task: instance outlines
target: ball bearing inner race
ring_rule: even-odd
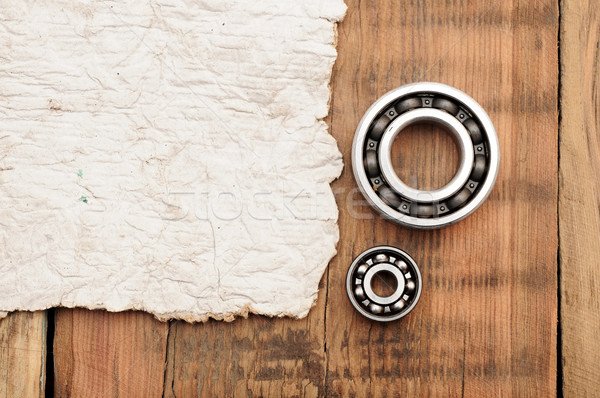
[[[388,263],[381,263],[369,268],[364,277],[363,288],[366,295],[369,298],[373,301],[383,305],[392,304],[400,299],[404,290],[406,282],[404,276],[398,268]],[[383,272],[386,271],[393,275],[396,281],[397,286],[394,292],[390,295],[386,297],[380,296],[373,291],[373,277]]]
[[[419,108],[404,113],[392,121],[387,127],[380,142],[378,152],[380,169],[383,177],[396,192],[409,199],[418,202],[437,202],[445,200],[459,191],[467,182],[471,173],[475,155],[473,144],[468,131],[457,119],[446,112],[432,108]],[[392,145],[398,134],[407,127],[419,123],[429,123],[437,125],[451,133],[458,146],[461,157],[460,165],[457,172],[448,184],[438,189],[432,190],[422,190],[413,188],[404,183],[395,172],[392,162]]]

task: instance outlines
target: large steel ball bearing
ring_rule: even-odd
[[[439,228],[456,223],[474,212],[485,200],[492,190],[498,173],[500,157],[498,137],[490,118],[479,104],[466,94],[452,87],[439,83],[421,82],[400,87],[389,92],[376,101],[366,112],[356,130],[352,151],[352,162],[354,174],[359,187],[368,202],[384,216],[404,226],[423,229]],[[430,123],[441,127],[452,135],[459,149],[461,161],[457,172],[448,184],[436,190],[421,190],[410,187],[398,177],[392,165],[392,144],[399,133],[409,126],[418,123]]]

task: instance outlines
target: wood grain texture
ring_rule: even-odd
[[[347,165],[342,176],[333,186],[340,212],[341,235],[337,255],[323,279],[317,303],[305,320],[275,319],[253,316],[230,323],[211,321],[200,325],[174,321],[168,327],[141,313],[112,314],[79,310],[58,310],[55,342],[56,396],[323,396],[552,396],[557,392],[557,297],[558,93],[558,2],[554,0],[509,0],[490,3],[473,0],[450,2],[444,0],[399,2],[347,0],[348,14],[339,28],[339,54],[332,83],[332,113],[328,121]],[[385,92],[405,83],[428,80],[450,84],[470,94],[488,111],[499,133],[502,156],[500,175],[491,197],[475,214],[455,226],[435,231],[413,231],[383,220],[364,203],[355,185],[350,164],[350,149],[355,127],[366,108]],[[425,285],[421,302],[406,319],[386,325],[369,322],[352,308],[345,293],[345,273],[354,257],[375,244],[393,244],[409,252],[421,267]],[[456,164],[456,154],[445,149],[444,139],[429,144],[422,138],[435,136],[425,128],[422,137],[401,141],[415,154],[428,144],[426,156],[414,156],[396,163],[418,171],[407,179],[412,184],[435,185],[449,176],[439,172],[439,164]]]
[[[556,1],[501,1],[491,3],[474,1],[393,2],[348,0],[348,13],[339,30],[339,53],[333,85],[332,131],[349,165],[353,131],[367,107],[386,91],[406,83],[427,80],[450,84],[470,94],[486,109],[498,130],[502,154],[500,176],[491,197],[474,215],[454,226],[434,231],[413,231],[393,224],[366,210],[349,209],[348,202],[339,201],[341,236],[338,255],[330,265],[326,314],[327,373],[326,392],[331,396],[550,396],[556,393],[557,264],[557,52],[558,6]],[[423,296],[413,313],[399,322],[387,324],[372,323],[355,312],[345,296],[344,279],[351,260],[365,249],[378,244],[391,244],[405,249],[420,265],[424,281]],[[334,187],[346,196],[356,187],[349,166]],[[421,167],[431,170],[452,160],[442,157]],[[372,219],[357,219],[359,213]]]
[[[175,323],[170,332],[165,397],[220,396],[253,397],[290,396],[323,396],[325,392],[325,377],[326,361],[324,339],[324,315],[326,292],[321,285],[318,301],[307,317],[300,320],[286,318],[274,319],[258,316],[252,316],[229,323],[214,321],[193,325],[182,322]]]
[[[14,398],[23,397],[43,397],[45,384],[46,350],[46,336],[47,320],[45,311],[37,312],[15,312],[0,320],[0,397]]]
[[[441,128],[431,124],[427,125],[417,125],[409,126],[396,137],[392,146],[392,163],[396,172],[402,181],[406,181],[411,186],[418,189],[427,190],[438,189],[449,183],[458,170],[460,162],[459,149],[451,136]],[[421,167],[430,164],[443,164],[443,167]],[[416,152],[414,148],[420,148]]]
[[[600,15],[597,2],[589,0],[564,0],[562,4],[561,59],[562,70],[560,150],[560,197],[559,202],[560,228],[561,304],[562,355],[564,396],[569,397],[597,396],[600,389],[600,343],[598,339],[600,324],[600,114]]]
[[[161,323],[148,314],[139,312],[110,313],[103,311],[91,311],[79,309],[58,309],[56,315],[56,325],[54,341],[55,396],[60,397],[162,397],[168,328],[168,323]]]

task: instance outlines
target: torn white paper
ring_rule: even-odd
[[[273,316],[305,316],[316,299],[318,283],[338,241],[337,209],[329,183],[341,173],[342,158],[322,119],[328,114],[329,82],[335,57],[335,24],[345,13],[343,0],[231,0],[123,2],[58,0],[39,2],[0,0],[0,175],[0,311],[37,310],[55,306],[101,308],[116,311],[135,309],[151,312],[161,319],[180,318],[188,320],[227,319],[253,312]]]

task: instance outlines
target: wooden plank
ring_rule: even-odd
[[[56,315],[56,325],[54,341],[55,396],[60,397],[161,397],[164,377],[168,324],[157,321],[151,315],[140,312],[111,313],[103,311],[91,311],[80,309],[58,309]]]
[[[175,323],[170,334],[165,397],[220,396],[265,396],[305,396],[310,397],[323,396],[325,376],[324,319],[325,290],[323,285],[320,290],[319,299],[307,318],[300,320],[288,319],[272,319],[260,316],[252,316],[229,323],[214,321],[194,325],[182,322]]]
[[[455,226],[438,231],[414,232],[382,220],[368,209],[351,205],[358,198],[349,166],[334,187],[340,209],[341,239],[338,256],[328,270],[328,291],[322,286],[317,304],[305,320],[273,319],[255,316],[230,323],[212,321],[196,325],[173,322],[166,342],[167,327],[140,313],[113,314],[75,310],[58,310],[55,346],[57,396],[84,396],[100,392],[106,395],[224,396],[417,395],[553,395],[556,391],[557,120],[557,7],[554,1],[527,2],[514,0],[489,4],[467,0],[455,3],[364,1],[348,1],[348,16],[340,29],[340,59],[336,65],[331,126],[349,165],[352,134],[363,111],[382,93],[401,84],[425,79],[446,82],[471,94],[488,110],[500,134],[503,158],[499,181],[490,199],[475,215]],[[383,243],[400,246],[412,254],[421,266],[426,287],[421,302],[413,314],[399,323],[384,325],[372,323],[360,317],[348,303],[344,288],[345,273],[353,257],[370,246]],[[416,174],[416,181],[431,185],[448,176],[435,174],[438,161],[456,161],[443,140],[428,153],[426,168]],[[406,146],[422,150],[422,138],[406,139]],[[423,161],[417,156],[407,163]],[[167,368],[162,368],[166,354]]]
[[[521,1],[411,1],[401,2],[348,0],[348,13],[339,30],[339,58],[334,69],[332,130],[348,166],[335,187],[344,199],[339,201],[341,236],[339,253],[329,267],[326,336],[328,363],[326,390],[329,396],[551,396],[556,394],[557,346],[557,108],[558,54],[557,49],[558,5],[555,0]],[[502,155],[499,179],[490,198],[474,215],[454,226],[434,231],[413,231],[383,220],[369,210],[352,204],[354,184],[350,163],[351,136],[363,113],[381,94],[402,84],[426,80],[444,82],[469,93],[488,111],[499,133]],[[391,244],[407,250],[421,267],[424,281],[423,297],[413,313],[399,322],[388,324],[372,323],[354,311],[346,297],[344,282],[349,264],[362,251],[377,244]],[[440,167],[440,161],[453,162],[452,153],[436,158],[433,147],[425,165],[420,159],[411,169],[426,168],[422,174],[414,173],[417,181]],[[423,151],[423,142],[408,139],[409,153]]]
[[[43,397],[45,384],[46,350],[46,341],[47,319],[45,311],[37,312],[17,312],[9,314],[6,318],[0,320],[0,373],[1,377],[0,386],[0,397],[14,398],[19,397]]]
[[[563,378],[563,390],[566,397],[596,396],[600,388],[600,343],[597,336],[600,325],[600,218],[598,211],[600,204],[600,86],[598,82],[600,78],[600,14],[597,1],[587,0],[566,0],[562,3],[561,56],[562,73],[561,106],[562,116],[560,130],[560,195],[559,204],[560,226],[561,322]]]

